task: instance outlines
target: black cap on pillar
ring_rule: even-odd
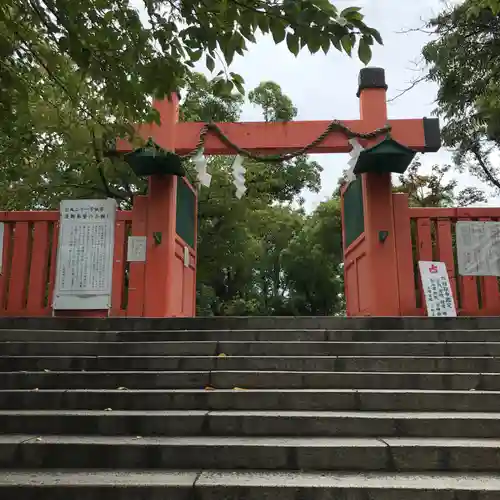
[[[359,83],[358,88],[357,97],[359,97],[362,90],[367,89],[382,89],[387,90],[388,87],[385,80],[385,70],[382,68],[370,67],[361,69],[359,76]]]

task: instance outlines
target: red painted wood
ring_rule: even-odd
[[[175,296],[178,292],[175,277],[175,248],[177,181],[182,183],[182,179],[175,176],[150,176],[149,183],[147,217],[147,257],[145,277],[145,286],[144,315],[151,317],[168,317],[175,316],[173,311]],[[167,106],[161,107],[161,127],[153,127],[152,138],[161,146],[169,150],[177,150],[178,100],[176,96],[170,100]],[[161,234],[162,240],[160,244],[155,244],[153,236],[155,232]]]
[[[0,221],[7,222],[26,222],[49,221],[59,221],[59,212],[55,211],[18,211],[8,212],[2,211],[0,214]]]
[[[110,316],[118,316],[122,315],[122,302],[124,290],[124,284],[126,260],[125,250],[126,246],[126,222],[120,221],[115,223],[115,236],[113,262],[112,281],[111,306]]]
[[[28,260],[31,243],[30,238],[30,227],[28,222],[19,222],[15,224],[13,245],[12,264],[7,301],[7,312],[11,315],[24,314],[26,305],[29,264]]]
[[[48,278],[49,252],[49,222],[44,221],[34,223],[34,230],[28,290],[27,309],[27,315],[32,316],[44,315],[46,308],[45,303],[45,295]]]
[[[417,243],[418,261],[433,261],[433,253],[431,233],[431,223],[430,219],[417,219]]]
[[[271,154],[297,150],[310,143],[325,131],[330,121],[292,121],[267,123],[261,122],[217,123],[217,125],[228,138],[240,147],[256,153]],[[424,124],[423,119],[397,119],[388,121],[393,127],[391,133],[394,139],[418,151],[423,151],[425,147]],[[198,143],[200,131],[204,124],[192,122],[181,122],[176,125],[176,140],[175,149],[178,154],[185,154],[192,151]],[[332,132],[322,143],[310,150],[310,153],[342,153],[349,152],[351,147],[345,134],[341,132]],[[139,135],[145,138],[153,137],[160,146],[167,147],[169,142],[168,127],[159,128],[148,125],[144,125],[137,128]],[[214,133],[210,133],[206,136],[205,145],[205,154],[209,155],[224,154],[233,154],[234,150],[222,142]],[[373,130],[373,124],[359,120],[345,120],[344,124],[356,132],[368,132]],[[120,152],[131,151],[131,144],[122,139],[118,139],[116,148]]]
[[[51,247],[50,262],[49,271],[48,290],[49,291],[48,298],[48,305],[51,310],[53,303],[56,277],[57,263],[57,253],[59,237],[59,232],[60,226],[59,222],[55,222],[52,227],[52,234]]]
[[[190,250],[192,256],[194,269],[192,278],[191,299],[191,308],[188,316],[195,317],[196,315],[196,301],[197,293],[196,295],[197,272],[197,250],[198,228],[198,193],[197,189],[193,186],[185,179],[187,185],[188,185],[195,195],[195,214],[194,218],[195,224],[194,244],[194,248]]]
[[[452,225],[450,220],[444,219],[438,219],[437,224],[437,249],[438,261],[444,262],[446,266],[450,282],[451,287],[455,302],[455,306],[458,307],[455,266],[454,259],[452,237]]]
[[[417,261],[433,261],[433,255],[431,231],[431,223],[430,219],[417,219]],[[422,306],[425,304],[425,296],[422,288],[421,277],[417,279]]]
[[[411,208],[412,219],[427,218],[445,218],[467,220],[484,218],[489,220],[492,219],[500,218],[500,208],[493,207],[489,208],[483,207],[485,208]]]
[[[131,221],[132,219],[132,211],[127,211],[117,210],[116,215],[116,221],[120,222],[121,221]]]
[[[11,268],[11,254],[12,232],[12,224],[6,223],[4,227],[3,247],[2,266],[0,276],[0,314],[5,314],[7,307],[7,291]]]
[[[404,194],[393,194],[394,226],[396,245],[396,250],[400,305],[400,315],[405,316],[411,316],[416,314],[416,295],[411,233],[410,216],[408,205],[408,195]]]
[[[129,284],[128,297],[127,316],[136,317],[142,317],[144,313],[145,287],[145,274],[146,264],[142,262],[131,262],[129,268],[130,275]],[[147,222],[147,198],[144,196],[136,196],[134,199],[134,204],[132,212],[132,236],[146,236],[147,232],[146,226]]]

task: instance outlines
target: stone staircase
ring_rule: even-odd
[[[164,500],[500,500],[500,320],[487,319],[432,320],[416,319],[347,320],[327,318],[220,318],[183,320],[55,320],[3,319],[0,323],[0,499],[43,500]]]

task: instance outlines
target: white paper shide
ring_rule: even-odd
[[[427,313],[429,317],[453,317],[457,316],[456,310],[446,266],[443,262],[419,261],[419,266],[421,278],[427,309]]]
[[[114,237],[116,210],[116,201],[112,199],[104,200],[65,200],[61,202],[59,240],[57,260],[57,275],[53,309],[78,310],[100,310],[109,309],[111,302]]]
[[[463,276],[500,276],[500,222],[478,221],[457,221],[456,228],[457,255],[459,274]]]

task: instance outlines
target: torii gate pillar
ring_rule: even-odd
[[[344,275],[347,316],[401,316],[400,293],[398,270],[398,257],[396,243],[396,228],[393,201],[391,174],[373,172],[363,174],[342,191],[342,223],[344,254]],[[387,89],[384,70],[380,68],[365,68],[360,72],[358,96],[360,100],[360,118],[366,129],[379,129],[388,123],[386,95]],[[419,151],[436,151],[440,148],[439,121],[424,118],[416,129],[408,123],[400,130],[405,133],[407,143],[415,144],[414,148]],[[381,139],[368,140],[367,146],[371,146]]]
[[[392,182],[390,173],[367,173],[362,175],[365,239],[368,261],[368,276],[362,278],[362,283],[366,282],[370,295],[371,310],[376,312],[376,316],[399,316],[398,280],[396,263],[395,229],[392,202]],[[369,130],[383,127],[388,122],[386,97],[387,87],[384,70],[380,68],[367,68],[360,71],[358,96],[360,104],[360,117]]]
[[[136,289],[129,291],[140,299],[132,302],[137,305],[137,310],[129,311],[130,315],[149,317],[191,317],[195,315],[196,287],[197,190],[186,179],[172,175],[154,175],[148,179],[149,187],[147,196],[135,196],[133,213],[137,220],[133,227],[139,228],[140,233],[133,233],[137,236],[146,236],[146,261],[144,265],[131,264],[131,273],[141,273],[142,290]],[[179,109],[179,98],[177,93],[173,93],[166,99],[154,101],[153,105],[160,114],[161,124],[146,124],[141,126],[141,135],[152,139],[163,148],[174,151],[176,144]]]

